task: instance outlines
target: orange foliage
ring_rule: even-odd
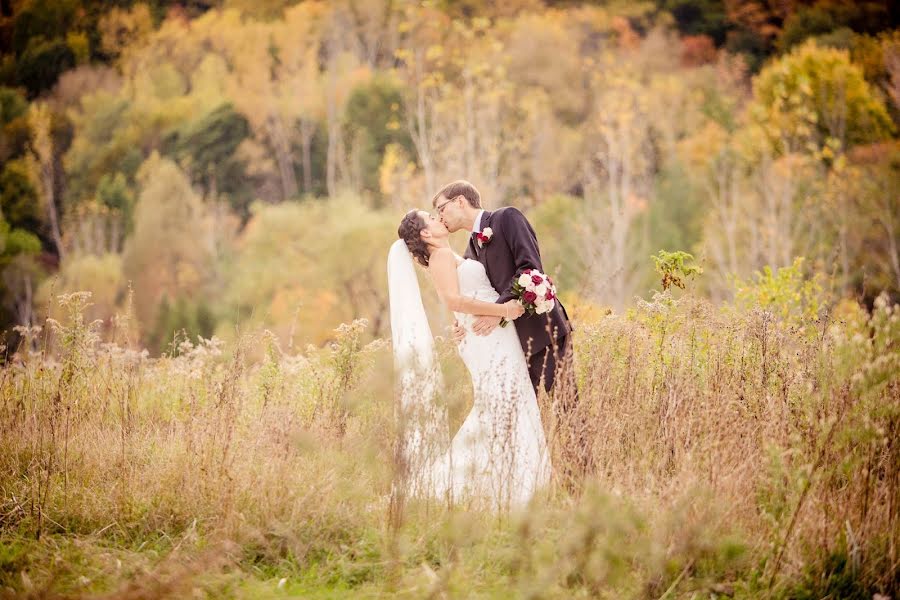
[[[717,51],[714,42],[711,37],[704,35],[692,35],[681,38],[681,65],[688,67],[694,67],[715,62],[717,55]]]

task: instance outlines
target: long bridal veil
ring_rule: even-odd
[[[434,345],[434,340],[425,312],[412,256],[403,240],[396,240],[390,248],[387,264],[393,353],[396,378],[397,409],[400,432],[399,456],[407,490],[416,495],[427,495],[444,487],[432,480],[434,473],[427,467],[448,448],[449,442],[449,426],[445,409],[438,403],[442,380]]]

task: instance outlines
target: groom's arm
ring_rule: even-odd
[[[515,275],[526,269],[534,269],[543,272],[536,236],[535,232],[522,212],[514,207],[507,207],[502,213],[501,221],[505,239],[510,249],[515,265]],[[513,281],[511,277],[504,290],[500,290],[500,295],[496,302],[503,303],[514,298],[512,287]]]

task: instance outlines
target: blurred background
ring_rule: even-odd
[[[13,349],[22,330],[53,315],[56,295],[77,290],[92,291],[89,313],[109,334],[117,314],[130,318],[129,341],[156,354],[173,350],[173,334],[234,339],[239,326],[267,327],[288,347],[329,342],[337,325],[365,316],[372,337],[389,333],[384,258],[405,210],[426,206],[439,185],[462,176],[477,185],[488,207],[522,207],[536,227],[546,264],[577,318],[623,310],[660,284],[649,257],[661,249],[691,251],[705,272],[696,290],[716,302],[731,300],[742,283],[767,267],[826,273],[833,292],[870,306],[878,293],[900,294],[900,17],[896,3],[825,0],[653,0],[634,2],[336,0],[332,2],[273,0],[102,1],[98,0],[0,0],[0,328]]]

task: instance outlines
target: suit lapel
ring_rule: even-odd
[[[472,259],[478,260],[478,250],[474,234],[470,234],[467,251],[467,254],[471,256]]]
[[[469,239],[469,250],[474,258],[484,264],[483,256],[485,247],[479,247],[475,236],[475,232],[471,232]],[[480,222],[481,230],[482,231],[487,227],[489,227],[490,218],[492,213],[488,211],[484,211]]]
[[[485,270],[490,280],[490,273],[487,260],[487,253],[488,245],[484,245],[478,249],[474,234],[471,238],[471,243],[477,248],[477,260],[485,266]],[[493,212],[485,211],[482,216],[480,224],[482,231],[490,226],[491,219]]]

